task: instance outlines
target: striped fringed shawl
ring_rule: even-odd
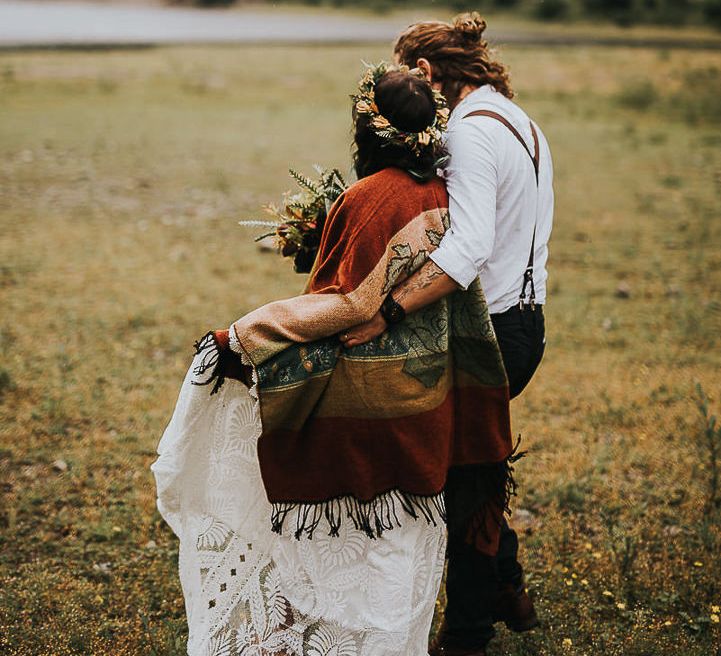
[[[231,340],[255,370],[262,422],[258,448],[263,481],[273,509],[272,526],[277,533],[290,523],[296,536],[311,536],[325,517],[331,535],[337,534],[342,521],[347,518],[373,538],[399,524],[404,513],[431,521],[444,516],[443,489],[451,466],[475,479],[474,499],[453,500],[454,516],[447,520],[469,522],[469,536],[481,551],[492,553],[497,549],[499,519],[514,489],[510,464],[513,460],[507,380],[484,297],[477,283],[411,315],[368,344],[343,350],[336,335],[374,316],[388,291],[426,262],[448,226],[447,195],[441,179],[421,184],[399,169],[387,169],[354,184],[331,208],[306,294],[260,307],[233,324]],[[239,364],[227,346],[227,331],[209,334],[198,348],[208,350],[211,365],[221,345],[216,385]]]

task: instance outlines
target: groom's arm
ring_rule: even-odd
[[[432,260],[430,260],[414,274],[394,288],[391,293],[395,301],[401,305],[407,314],[413,312],[434,302],[460,288],[454,279],[447,275],[443,269]]]
[[[413,312],[434,302],[460,288],[459,284],[449,276],[433,261],[430,260],[415,273],[392,290],[391,295],[396,302],[401,305],[407,314]],[[382,334],[387,328],[387,324],[381,313],[377,312],[371,320],[355,327],[340,336],[341,340],[346,347],[356,346],[367,342]]]

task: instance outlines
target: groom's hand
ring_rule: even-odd
[[[358,325],[342,333],[339,337],[344,347],[348,348],[364,344],[381,335],[387,328],[387,323],[379,311],[368,321]]]
[[[394,300],[401,305],[407,314],[411,313],[434,302],[458,289],[458,284],[450,277],[433,261],[429,260],[417,271],[392,290]],[[387,328],[387,323],[378,311],[375,316],[367,322],[356,326],[341,334],[340,339],[345,347],[351,347],[363,344],[382,334]]]

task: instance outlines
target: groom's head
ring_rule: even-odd
[[[413,24],[399,36],[394,47],[395,56],[400,63],[422,69],[434,87],[439,88],[453,109],[465,89],[489,84],[508,98],[514,97],[505,65],[493,59],[487,42],[482,37],[487,24],[478,13],[474,12],[460,15],[450,22],[431,21]]]

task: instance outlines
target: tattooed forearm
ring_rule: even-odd
[[[400,304],[410,296],[419,291],[428,288],[436,278],[447,275],[434,261],[430,260],[420,268],[417,272],[397,286],[393,292],[393,298]]]
[[[427,305],[458,289],[457,283],[451,278],[433,261],[429,261],[415,273],[392,290],[393,298],[409,313]]]

